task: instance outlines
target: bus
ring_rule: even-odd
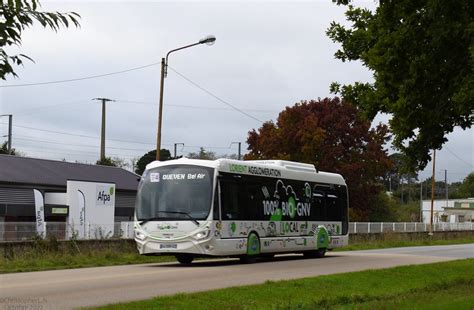
[[[269,257],[281,253],[302,253],[307,257],[323,257],[327,250],[348,245],[348,196],[346,182],[340,174],[317,171],[314,165],[280,160],[245,161],[227,159],[203,160],[182,158],[162,162],[156,161],[149,164],[141,177],[137,195],[134,229],[134,236],[139,253],[145,255],[174,255],[180,263],[189,264],[196,257],[238,257],[244,262],[254,262],[257,257]]]

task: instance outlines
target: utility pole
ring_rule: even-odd
[[[233,142],[232,141],[231,146],[234,144],[238,144],[238,160],[241,160],[241,142]]]
[[[446,203],[446,209],[448,206],[448,200],[449,202],[448,193],[449,188],[448,190],[447,175],[447,169],[443,170],[445,171],[445,187]]]
[[[174,143],[174,159],[178,158],[177,157],[177,145],[182,145],[184,148],[184,143]]]
[[[401,183],[400,182],[401,186],[401,203],[404,204],[404,198],[403,183],[403,175],[400,181]]]
[[[422,222],[423,222],[423,181],[421,181],[421,176],[420,178],[420,217],[419,221]]]
[[[0,115],[1,116],[7,116],[9,117],[8,134],[8,143],[7,141],[8,154],[11,154],[12,146],[12,114],[3,114],[5,115]]]
[[[102,113],[101,132],[101,141],[100,156],[100,160],[102,163],[105,159],[105,136],[106,116],[106,103],[112,101],[116,101],[111,99],[105,98],[95,98],[92,100],[98,100],[102,102]]]
[[[434,148],[433,153],[433,158],[432,177],[432,186],[431,199],[430,218],[430,229],[429,234],[430,236],[433,235],[433,210],[434,206],[435,190],[435,167],[436,155],[436,151]]]

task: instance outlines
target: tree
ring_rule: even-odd
[[[136,163],[136,166],[135,173],[142,175],[147,165],[152,162],[156,160],[156,149],[151,151],[150,151],[142,156]],[[160,157],[161,161],[164,161],[172,159],[170,151],[167,149],[161,149],[160,152]]]
[[[230,159],[238,160],[239,158],[238,154],[234,153],[230,154],[225,154],[216,156],[219,158],[223,158]]]
[[[7,75],[10,74],[16,77],[17,75],[14,70],[13,65],[22,65],[25,58],[32,61],[32,59],[24,54],[10,55],[5,51],[5,47],[14,45],[21,46],[21,37],[23,30],[33,25],[35,20],[41,24],[45,28],[50,28],[57,32],[62,26],[67,27],[72,23],[79,28],[78,19],[81,17],[76,13],[42,12],[38,11],[40,4],[38,0],[18,0],[14,1],[10,0],[1,0],[0,5],[0,13],[1,19],[0,26],[0,78],[5,80]]]
[[[335,57],[343,61],[360,61],[373,72],[374,83],[358,83],[342,86],[337,83],[331,84],[331,92],[341,93],[344,98],[363,110],[369,119],[373,119],[378,112],[389,113],[394,117],[390,120],[390,128],[394,136],[394,146],[406,154],[412,171],[424,168],[430,159],[430,149],[440,149],[446,140],[446,134],[452,132],[456,125],[464,129],[471,127],[471,115],[474,105],[474,1],[470,0],[447,1],[439,0],[412,0],[380,1],[375,12],[350,5],[351,0],[332,0],[339,5],[349,5],[346,14],[347,20],[352,24],[349,28],[333,21],[326,34],[334,41],[341,44],[342,48],[335,53]]]
[[[216,159],[216,157],[215,153],[210,151],[206,151],[203,147],[200,147],[200,151],[198,153],[194,153],[194,152],[188,154],[188,158],[193,159],[199,159],[212,160]]]
[[[279,114],[276,124],[270,121],[265,123],[257,130],[250,130],[247,141],[249,152],[244,159],[281,159],[314,164],[317,170],[341,173],[346,180],[349,192],[352,220],[366,220],[370,217],[371,209],[376,198],[382,187],[380,183],[387,170],[391,167],[391,162],[383,146],[389,137],[386,125],[379,125],[375,128],[371,129],[368,121],[359,116],[357,109],[352,105],[337,98],[331,99],[327,98],[319,101],[303,101],[287,108]]]
[[[14,148],[13,147],[9,153],[8,150],[8,142],[5,141],[1,146],[0,149],[0,154],[5,154],[16,155],[16,152]]]
[[[96,165],[108,166],[117,167],[118,165],[118,163],[113,159],[109,157],[105,157],[104,159],[99,159],[96,163]]]
[[[460,185],[458,194],[463,198],[470,198],[474,197],[474,172],[471,172],[463,181],[462,185]]]
[[[404,154],[400,153],[392,153],[389,157],[393,164],[392,168],[388,171],[384,177],[384,184],[387,191],[395,191],[399,189],[400,184],[406,183],[411,184],[409,183],[414,183],[417,179],[417,173],[411,172],[407,165],[408,160]]]

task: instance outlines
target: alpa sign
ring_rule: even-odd
[[[96,205],[99,206],[114,206],[115,189],[115,185],[96,185]]]

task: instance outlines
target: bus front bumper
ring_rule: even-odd
[[[211,241],[213,239],[199,240],[194,240],[190,238],[182,240],[158,240],[147,238],[144,240],[135,239],[137,244],[137,248],[140,254],[152,254],[163,255],[181,253],[186,253],[200,255],[219,255],[214,252],[215,246]]]

